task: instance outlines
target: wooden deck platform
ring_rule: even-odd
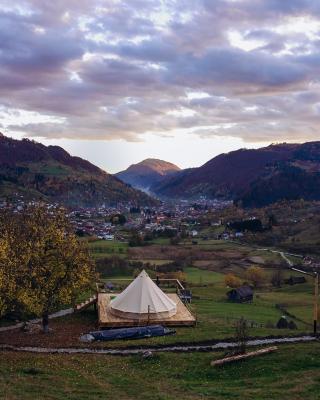
[[[173,293],[166,293],[177,305],[177,313],[173,316],[168,318],[162,319],[153,319],[148,322],[147,320],[135,320],[125,319],[112,315],[109,310],[111,298],[112,298],[118,294],[104,293],[98,293],[98,320],[99,328],[114,328],[138,326],[154,324],[159,324],[167,326],[194,326],[196,322],[195,318],[186,306],[181,301],[177,294]]]

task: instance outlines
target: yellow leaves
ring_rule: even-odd
[[[63,211],[59,210],[49,211],[45,206],[27,207],[21,214],[12,214],[5,212],[0,215],[0,315],[2,310],[35,313],[39,315],[54,310],[60,306],[69,303],[76,297],[78,293],[90,286],[95,277],[93,264],[89,257],[87,249],[79,242],[73,232]]]
[[[227,273],[229,274],[226,274],[224,279],[225,285],[231,288],[237,288],[241,286],[242,284],[242,282],[240,278],[231,273]]]
[[[265,272],[261,267],[255,266],[251,266],[246,272],[246,278],[255,286],[253,287],[258,287],[266,280],[266,276]]]

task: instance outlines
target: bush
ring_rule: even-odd
[[[114,256],[108,257],[100,258],[96,260],[96,268],[99,273],[103,276],[109,276],[132,274],[132,269],[129,265],[128,261],[122,258],[115,255]]]
[[[181,239],[177,236],[170,238],[170,244],[173,245],[177,245],[179,244]]]
[[[133,233],[129,240],[129,243],[128,243],[130,247],[136,247],[143,246],[145,244],[141,235],[140,235],[136,232],[134,233]]]

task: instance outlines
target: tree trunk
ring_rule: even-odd
[[[248,353],[229,357],[223,358],[225,359],[216,360],[211,362],[211,366],[219,366],[223,365],[227,363],[230,363],[249,358],[262,355],[271,353],[277,350],[279,348],[276,346],[272,346],[274,347],[270,347],[263,349],[262,349]]]
[[[46,313],[43,313],[42,318],[42,323],[43,331],[44,333],[48,333],[49,331],[49,317],[48,312],[44,312]]]

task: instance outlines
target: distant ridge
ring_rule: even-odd
[[[309,200],[320,200],[320,142],[310,142],[302,144],[277,144],[258,149],[242,149],[225,154],[218,155],[200,167],[182,171],[173,176],[160,181],[158,185],[153,187],[153,191],[159,196],[165,198],[179,198],[194,199],[203,196],[210,198],[216,198],[233,200],[246,206],[263,206],[279,200],[293,200],[303,198]]]
[[[92,206],[103,204],[109,205],[124,202],[149,205],[155,204],[155,200],[143,193],[128,186],[115,177],[109,174],[82,158],[72,156],[62,148],[58,146],[47,146],[27,139],[17,140],[9,138],[1,134],[0,139],[0,198],[15,198],[18,194],[27,199],[40,199],[60,202],[67,205]]]
[[[157,159],[149,158],[136,164],[131,165],[124,171],[120,172],[115,175],[124,182],[129,184],[134,187],[145,191],[149,191],[155,185],[162,181],[164,177],[172,176],[181,171],[179,167],[172,163]]]

